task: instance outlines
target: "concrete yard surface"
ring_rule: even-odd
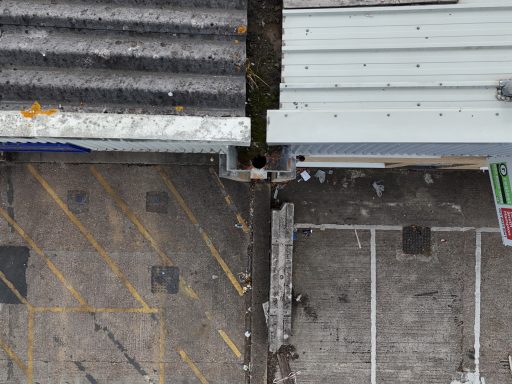
[[[295,205],[296,240],[294,244],[292,337],[288,348],[291,368],[301,384],[327,382],[408,384],[419,381],[431,384],[487,383],[512,383],[508,357],[512,350],[509,320],[512,316],[512,307],[508,306],[512,284],[510,279],[512,250],[502,245],[488,175],[482,172],[378,170],[335,170],[330,173],[328,169],[325,184],[314,177],[307,182],[292,181],[279,191],[277,204],[292,201]],[[422,250],[411,253],[409,247],[424,241]],[[377,195],[373,182],[384,186],[382,197]],[[420,238],[410,235],[422,230]]]
[[[0,166],[0,277],[1,281],[0,328],[0,383],[159,383],[214,383],[231,384],[244,382],[245,316],[245,282],[240,281],[239,274],[246,271],[249,240],[248,216],[249,212],[248,185],[218,180],[214,169],[208,166],[169,166],[34,164],[5,165]]]

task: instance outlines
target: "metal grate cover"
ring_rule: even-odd
[[[425,255],[431,255],[431,231],[429,227],[425,227],[421,226],[412,225],[403,228],[402,241],[403,252],[406,254],[411,254],[416,255],[420,254]]]
[[[177,294],[179,290],[179,267],[159,266],[153,266],[151,269],[151,289],[152,293],[160,293]]]

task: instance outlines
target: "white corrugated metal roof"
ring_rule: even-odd
[[[284,10],[283,65],[281,92],[281,111],[269,111],[267,141],[272,144],[322,143],[512,143],[512,103],[501,101],[496,98],[499,81],[512,78],[512,1],[494,0],[467,0],[458,4],[421,6],[288,10]]]

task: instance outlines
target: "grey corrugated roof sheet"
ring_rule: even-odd
[[[87,112],[245,116],[245,36],[247,21],[246,0],[0,0],[0,110],[17,110],[28,107],[36,100],[46,108],[60,108],[67,112]]]

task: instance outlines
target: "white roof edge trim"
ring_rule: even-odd
[[[286,110],[268,111],[267,124],[267,143],[275,144],[376,143],[512,143],[512,108],[490,108],[488,109],[452,109],[418,110],[397,109],[379,110],[317,111]]]
[[[299,15],[308,14],[326,14],[333,15],[338,13],[341,14],[371,14],[376,12],[381,13],[417,12],[426,11],[437,11],[441,12],[462,10],[467,9],[484,9],[510,6],[510,2],[506,0],[502,1],[496,1],[476,2],[466,3],[444,4],[414,5],[373,6],[349,7],[319,8],[300,8],[296,9],[290,8],[286,8],[282,11],[284,16],[299,14]]]
[[[74,113],[58,112],[52,116],[38,115],[33,118],[23,117],[19,111],[0,111],[0,137],[6,138],[13,137],[21,137],[42,139],[47,138],[61,139],[65,138],[74,139],[101,139],[138,140],[152,140],[182,142],[200,142],[219,143],[230,145],[250,146],[251,128],[250,119],[245,117],[207,117],[164,115],[110,114],[96,113]]]

